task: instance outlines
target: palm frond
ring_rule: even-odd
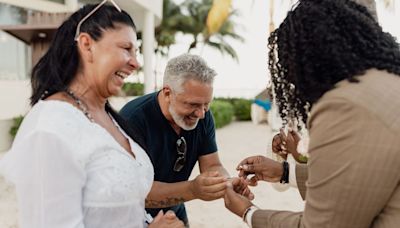
[[[395,0],[382,0],[384,4],[385,8],[390,9],[394,9],[395,7]]]
[[[211,34],[218,32],[222,25],[224,24],[230,13],[231,4],[231,0],[213,0],[213,3],[211,8],[208,13],[206,21],[207,29],[210,35]]]
[[[238,56],[236,52],[232,46],[227,43],[222,41],[223,42],[215,42],[208,40],[206,44],[211,47],[217,49],[222,55],[227,54],[233,58],[234,60],[238,62]]]

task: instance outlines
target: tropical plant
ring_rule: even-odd
[[[163,0],[163,17],[160,25],[155,28],[155,37],[157,44],[156,49],[155,47],[155,52],[164,56],[168,55],[169,50],[170,46],[176,43],[175,37],[177,32],[182,31],[182,25],[187,18],[182,13],[181,6],[176,4],[173,0]]]
[[[232,105],[230,102],[222,100],[215,100],[211,103],[210,107],[211,111],[213,114],[215,125],[216,128],[220,128],[231,123],[232,120],[234,115],[234,110]]]
[[[377,15],[376,4],[375,0],[351,0],[363,5],[370,10],[372,14]],[[269,9],[270,21],[269,32],[272,32],[275,28],[273,17],[274,17],[274,6],[275,0],[270,0],[270,11]],[[396,0],[379,0],[382,1],[386,9],[394,9],[395,1]],[[286,1],[290,1],[290,5],[293,5],[293,0],[288,0]]]
[[[251,105],[254,101],[254,100],[239,98],[227,98],[217,97],[219,98],[214,98],[213,103],[223,102],[225,103],[226,102],[230,103],[233,109],[233,114],[236,120],[240,121],[251,120]],[[215,116],[214,110],[212,110]]]
[[[394,9],[395,4],[395,0],[382,0],[384,4],[385,7],[389,9]]]
[[[237,61],[238,59],[237,54],[233,47],[227,42],[228,38],[240,41],[244,41],[243,37],[236,33],[235,29],[237,26],[233,19],[236,16],[238,16],[238,11],[229,9],[227,17],[218,17],[216,22],[220,26],[216,26],[217,30],[212,30],[212,27],[207,26],[207,21],[210,11],[215,7],[217,8],[217,12],[212,14],[219,14],[218,9],[225,10],[225,8],[221,8],[213,5],[213,0],[185,0],[183,4],[185,10],[183,12],[187,17],[182,26],[182,32],[192,36],[193,40],[189,46],[188,52],[192,49],[197,47],[199,43],[216,49],[223,54],[227,54]],[[220,4],[224,3],[223,1],[219,1]]]
[[[157,45],[154,51],[162,56],[167,56],[169,51],[170,46],[176,43],[175,37],[178,32],[192,36],[192,41],[189,45],[188,52],[200,44],[204,46],[209,46],[218,50],[223,54],[227,54],[236,60],[238,60],[237,54],[233,47],[228,43],[227,39],[232,39],[240,41],[244,40],[241,36],[236,33],[235,29],[237,26],[233,19],[239,13],[235,10],[231,10],[230,5],[230,0],[213,0],[218,3],[225,3],[223,8],[219,7],[219,4],[214,4],[212,0],[185,0],[182,4],[178,5],[172,0],[163,0],[163,18],[161,24],[155,28],[155,37]],[[222,10],[227,13],[226,17],[219,16]],[[209,14],[214,16],[209,19]],[[215,26],[207,26],[212,24]],[[140,33],[137,37],[141,37]],[[228,4],[224,1],[229,1]],[[228,7],[228,12],[226,7]]]
[[[9,132],[9,133],[12,137],[13,138],[15,137],[22,122],[24,118],[24,116],[20,115],[22,116],[18,116],[14,118],[13,119],[13,124],[10,129]]]
[[[144,84],[142,83],[135,83],[127,82],[125,83],[124,84],[122,88],[123,94],[123,95],[128,96],[139,96],[144,95]]]

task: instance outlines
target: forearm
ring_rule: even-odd
[[[146,208],[158,208],[174,206],[184,202],[189,201],[195,198],[193,193],[191,189],[191,181],[185,181],[173,183],[169,183],[154,181],[151,189],[145,201]]]
[[[295,168],[291,170],[295,170],[296,182],[298,188],[301,196],[303,200],[305,200],[306,190],[307,192],[306,182],[308,178],[308,169],[306,164],[296,164]]]
[[[271,228],[279,226],[280,227],[296,227],[300,228],[304,227],[304,223],[302,222],[302,218],[303,212],[276,211],[272,210],[256,210],[249,219],[251,219],[252,228],[253,227],[262,227]]]

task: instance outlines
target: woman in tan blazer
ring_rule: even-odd
[[[243,217],[252,227],[335,227],[339,228],[386,227],[395,228],[400,227],[400,54],[399,44],[390,34],[385,33],[366,8],[348,0],[300,0],[298,4],[287,16],[279,28],[272,33],[269,39],[269,65],[280,114],[284,121],[296,120],[307,124],[310,138],[308,168],[307,190],[305,198],[306,204],[303,212],[295,212],[264,210],[258,209],[249,201],[231,191],[226,194],[225,201],[226,207],[234,213]],[[258,174],[260,180],[270,178]],[[246,167],[254,165],[248,163]]]

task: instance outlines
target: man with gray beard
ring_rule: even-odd
[[[143,96],[130,102],[123,107],[120,113],[128,121],[130,126],[143,138],[145,149],[153,164],[155,173],[153,186],[146,200],[147,211],[154,217],[161,210],[173,210],[180,219],[188,226],[188,220],[185,208],[183,203],[190,200],[197,199],[208,201],[218,199],[224,196],[228,183],[229,175],[220,162],[217,150],[214,121],[209,108],[213,95],[213,82],[216,72],[208,66],[202,58],[196,55],[184,54],[169,60],[164,74],[163,87],[160,91]],[[240,186],[236,191],[252,199],[253,195],[246,186],[239,178],[234,178],[233,186]],[[192,180],[188,180],[193,168],[198,160],[201,174]]]

